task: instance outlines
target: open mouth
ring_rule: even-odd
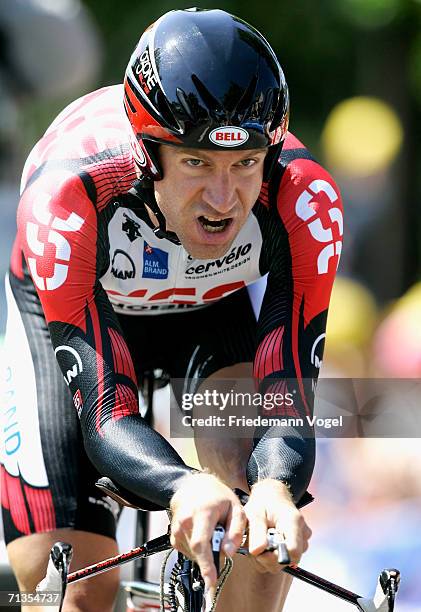
[[[221,219],[217,219],[210,217],[200,216],[198,219],[204,229],[208,232],[213,233],[222,232],[229,226],[232,221],[232,218]]]

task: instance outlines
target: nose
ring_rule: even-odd
[[[229,213],[232,208],[234,207],[237,201],[236,188],[233,178],[227,170],[220,170],[209,176],[205,187],[202,194],[203,201],[221,215]]]

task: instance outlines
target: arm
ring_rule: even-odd
[[[327,172],[314,161],[307,159],[297,159],[290,162],[281,178],[274,215],[271,235],[276,235],[276,239],[272,239],[267,253],[269,272],[267,287],[259,320],[259,344],[254,365],[254,372],[264,392],[293,393],[294,401],[293,406],[284,406],[277,412],[266,413],[272,416],[289,416],[303,419],[303,426],[261,428],[255,433],[254,446],[247,468],[247,476],[250,486],[260,480],[270,478],[284,482],[291,491],[294,501],[298,501],[307,488],[314,467],[315,449],[314,434],[306,418],[312,415],[315,388],[323,353],[328,304],[339,259],[342,235],[342,205],[338,189]]]
[[[87,193],[82,178],[64,170],[47,170],[29,184],[22,195],[18,215],[19,238],[27,264],[40,298],[49,327],[53,346],[57,359],[79,415],[86,452],[100,473],[109,476],[153,505],[167,507],[179,481],[192,471],[163,437],[146,425],[138,412],[137,384],[132,361],[111,305],[98,279],[108,264],[108,248],[102,244],[97,212]]]

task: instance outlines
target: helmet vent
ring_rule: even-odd
[[[280,90],[276,91],[275,101],[277,105],[275,110],[273,119],[269,128],[270,131],[274,131],[278,127],[279,127],[286,117],[288,120],[289,110],[289,97],[287,89],[285,85],[284,95],[280,97]]]
[[[161,90],[162,89],[158,89],[156,93],[156,106],[159,110],[160,115],[167,125],[169,127],[174,130],[178,132],[183,132],[183,130],[179,123],[174,116],[165,96]]]
[[[257,75],[254,75],[246,89],[237,104],[232,114],[236,113],[239,117],[239,121],[243,121],[248,118],[248,117],[253,110],[255,93],[258,80]]]
[[[205,104],[208,115],[213,115],[219,120],[225,116],[226,112],[223,108],[220,103],[209,91],[200,79],[193,73],[191,76],[191,78],[204,104]]]
[[[192,121],[195,121],[194,111],[191,105],[188,101],[185,93],[181,88],[177,87],[176,91],[176,95],[179,102],[182,108],[186,114],[188,118]]]
[[[276,101],[279,96],[279,91],[272,88],[267,93],[265,97],[263,110],[262,110],[261,115],[266,122],[270,113],[273,117],[273,115],[276,109]]]

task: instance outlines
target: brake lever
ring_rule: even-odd
[[[291,563],[291,561],[288,550],[285,543],[283,536],[273,528],[269,528],[267,533],[268,543],[267,551],[272,551],[277,550],[278,556],[278,563],[282,565],[287,565]]]
[[[67,585],[67,580],[73,553],[72,547],[70,544],[62,542],[56,542],[51,549],[46,575],[44,579],[35,587],[37,592],[43,591],[56,593],[60,594],[59,612],[61,612]]]
[[[217,572],[217,577],[219,577],[220,569],[220,554],[222,541],[225,534],[225,529],[220,525],[216,525],[213,533],[212,540],[212,549],[213,557],[215,565]]]

